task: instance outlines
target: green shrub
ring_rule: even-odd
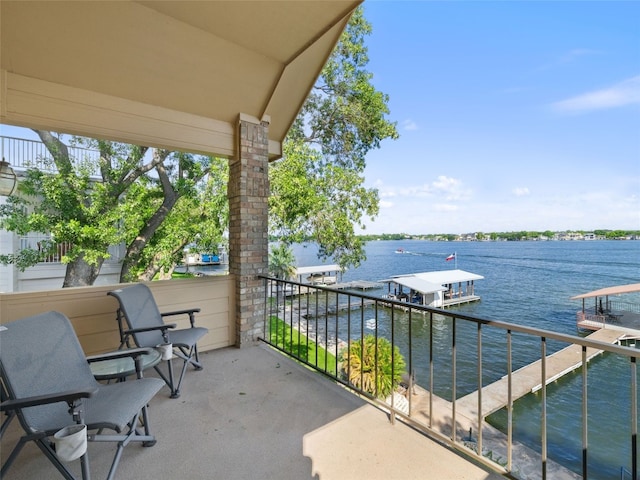
[[[392,349],[390,341],[382,337],[376,339],[374,335],[368,335],[364,337],[363,342],[359,340],[351,343],[350,348],[343,349],[340,354],[342,377],[355,387],[380,398],[386,398],[400,382],[405,371],[406,366],[405,361],[397,346]],[[393,366],[392,363],[392,351],[393,353]]]

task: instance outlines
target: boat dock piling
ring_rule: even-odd
[[[545,384],[548,384],[578,368],[582,365],[582,349],[580,345],[571,345],[546,357],[546,375]],[[511,376],[512,390],[512,400],[514,401],[529,393],[536,392],[542,388],[541,377],[541,360],[537,360],[513,372]],[[508,387],[508,375],[482,388],[482,414],[483,418],[506,406]],[[478,403],[478,390],[456,400],[456,408],[471,418],[477,417]],[[587,338],[607,343],[617,343],[624,333],[619,331],[608,329],[603,329],[590,334]],[[587,348],[587,362],[603,351],[593,348]]]

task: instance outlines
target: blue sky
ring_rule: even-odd
[[[398,124],[400,139],[386,142],[367,156],[366,185],[380,189],[381,214],[367,226],[366,233],[450,233],[533,230],[596,229],[640,229],[640,2],[543,1],[457,2],[368,0],[363,6],[374,33],[366,39],[375,88],[389,95],[390,119]]]

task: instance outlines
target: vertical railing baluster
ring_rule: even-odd
[[[541,381],[542,389],[541,387],[542,394],[541,417],[541,445],[542,479],[546,480],[547,476],[547,427],[546,382],[546,337],[541,337]]]
[[[325,302],[324,300],[325,308],[325,328],[324,332],[325,342],[324,346],[325,352],[324,371],[326,372],[328,368],[328,355],[326,354],[329,350],[328,345],[328,336],[329,330],[328,332],[329,314],[329,293],[325,289]]]
[[[301,321],[301,305],[302,299],[301,301],[302,294],[300,286],[296,285],[295,288],[297,292],[297,305],[298,303],[296,323],[297,327],[298,340],[297,344],[298,358],[301,358],[301,347],[302,349],[301,340],[301,332],[302,328]],[[308,360],[305,355],[304,362],[306,363]],[[293,304],[292,306],[292,313],[293,311]]]
[[[457,438],[456,425],[456,384],[457,382],[456,373],[456,318],[454,315],[452,318],[452,426],[452,440],[455,444]]]
[[[360,340],[360,385],[361,390],[365,390],[363,388],[364,378],[364,374],[362,366],[364,361],[364,313],[362,313],[361,317]],[[377,308],[374,314],[377,322]]]
[[[637,377],[637,361],[636,357],[631,357],[631,434],[632,464],[632,480],[638,480],[638,463],[637,459],[638,451],[637,439],[638,423],[638,400]]]
[[[513,387],[512,382],[512,333],[510,329],[507,332],[507,374],[508,378],[507,381],[508,385],[507,400],[507,471],[512,472],[512,455],[513,433],[513,395],[512,391]]]
[[[393,307],[391,310],[391,387],[392,385],[391,394],[390,423],[395,425],[395,418],[394,389],[395,367],[395,334],[395,310]]]
[[[430,312],[429,333],[429,427],[432,428],[433,426],[433,406],[434,384],[433,343],[433,312]]]
[[[335,325],[335,355],[336,361],[334,369],[334,373],[337,377],[337,369],[338,349],[338,345],[339,337],[338,333],[339,323],[339,300],[340,294],[336,292],[336,302]]]
[[[378,370],[379,372],[378,363],[379,358],[378,355],[378,340],[379,328],[376,322],[375,334],[374,355],[374,369],[375,373],[374,378],[374,397],[378,398]],[[375,309],[375,318],[378,319],[378,303],[376,300]]]
[[[293,299],[291,299],[290,302],[289,327],[290,345],[289,349],[290,349],[292,355],[299,358],[299,347],[298,350],[298,354],[294,354],[294,337],[293,314]],[[287,283],[286,282],[284,290],[285,296],[285,319],[286,317],[286,298],[287,288],[290,288],[291,294],[293,294],[293,284]],[[286,336],[285,339],[286,342]]]
[[[351,303],[352,295],[348,295],[348,308],[349,306],[347,317],[347,338],[346,342],[347,342],[346,348],[347,356],[347,373],[349,370],[350,365],[349,361],[351,340],[351,323],[352,319],[351,310]],[[338,366],[339,362],[339,357],[336,360],[336,370],[339,374],[339,370]]]
[[[263,329],[263,335],[265,340],[269,339],[268,335],[267,324],[267,320],[269,317],[270,312],[268,307],[269,305],[268,301],[269,295],[270,283],[268,279],[264,279],[264,304]]]
[[[408,327],[408,374],[409,378],[407,395],[409,406],[408,416],[411,416],[412,408],[412,394],[414,378],[413,372],[412,355],[412,315],[413,309],[410,309],[409,313],[408,322],[409,322]]]
[[[319,312],[318,313],[319,307],[319,292],[317,288],[314,288],[315,298],[315,313],[314,317],[315,321],[315,340],[316,348],[314,348],[315,352],[315,360],[314,364],[317,369],[318,365],[318,359],[319,361],[318,354],[319,356],[318,347],[320,346],[319,337],[319,328],[318,324],[319,320],[318,316]]]
[[[478,424],[477,441],[478,455],[482,455],[482,425],[483,421],[482,402],[482,390],[483,386],[482,375],[482,325],[479,321],[477,324],[477,341],[478,359],[477,364],[478,386],[478,411],[477,418]]]
[[[310,309],[309,301],[309,297],[312,291],[308,287],[304,287],[305,289],[305,334],[306,358],[308,363],[312,363],[308,353],[309,351],[310,334],[309,327],[309,312],[310,314],[309,307]],[[302,319],[299,320],[302,321]]]
[[[587,470],[588,468],[588,406],[587,401],[588,386],[587,381],[588,381],[587,358],[587,350],[586,346],[582,346],[582,423],[582,473],[583,479],[588,479],[588,474]]]

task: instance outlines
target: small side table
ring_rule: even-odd
[[[136,374],[135,363],[132,357],[124,357],[119,358],[90,362],[90,368],[97,381],[108,380],[114,380],[123,381],[129,376]],[[149,352],[141,355],[142,365],[142,371],[154,367],[161,361],[161,354],[155,348]]]

